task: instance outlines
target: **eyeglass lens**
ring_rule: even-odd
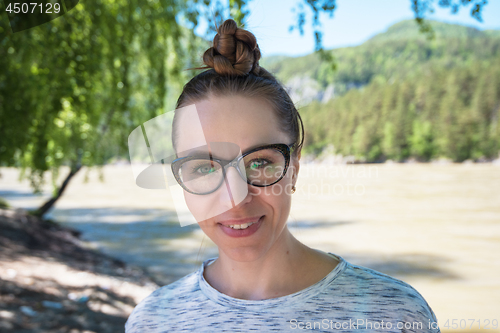
[[[250,184],[258,186],[265,186],[273,184],[282,177],[286,162],[283,154],[279,151],[271,148],[256,151],[247,155],[239,162],[238,167],[243,179]],[[191,191],[197,193],[205,193],[210,192],[219,187],[222,182],[224,177],[222,167],[218,162],[211,160],[202,158],[189,160],[182,164],[179,170],[179,176],[185,186]],[[244,175],[241,174],[244,169]]]

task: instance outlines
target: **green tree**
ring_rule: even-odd
[[[70,179],[79,171],[82,165],[102,165],[113,156],[127,154],[126,138],[132,129],[141,123],[163,112],[166,94],[166,84],[174,88],[193,73],[181,72],[180,68],[190,66],[197,51],[207,46],[205,42],[197,40],[191,30],[182,27],[177,21],[176,16],[189,12],[189,2],[152,2],[145,6],[140,2],[121,1],[105,2],[95,0],[79,4],[62,18],[57,19],[31,29],[12,34],[5,16],[0,17],[1,44],[0,55],[0,82],[9,82],[0,86],[0,130],[2,137],[0,148],[0,160],[3,165],[12,165],[22,167],[22,176],[26,171],[34,189],[38,191],[43,183],[43,174],[50,170],[55,180],[61,166],[66,165],[71,169],[62,184],[54,184],[54,196],[38,209],[36,214],[41,216],[46,213],[63,192]]]
[[[383,132],[382,147],[382,151],[387,158],[389,159],[393,159],[397,158],[397,152],[395,146],[396,139],[395,138],[395,131],[394,127],[395,127],[393,123],[389,121],[388,121],[384,123]]]
[[[412,127],[412,133],[409,139],[411,150],[411,155],[421,161],[429,161],[434,154],[434,146],[432,128],[431,122],[426,120],[414,119]]]
[[[36,211],[38,215],[44,215],[61,195],[71,179],[84,166],[103,165],[113,156],[127,156],[126,138],[134,127],[170,109],[183,83],[198,72],[185,72],[182,68],[196,67],[199,53],[208,47],[208,42],[195,36],[193,31],[202,16],[209,20],[209,31],[213,31],[215,23],[211,17],[225,18],[231,16],[242,26],[248,13],[248,0],[231,0],[224,5],[218,0],[152,1],[90,0],[81,2],[64,16],[34,28],[12,34],[6,15],[0,16],[0,131],[2,135],[0,145],[0,165],[17,166],[27,173],[34,189],[39,191],[46,171],[50,171],[56,180],[61,166],[69,166],[70,170],[62,184],[53,184],[54,196]],[[306,21],[305,7],[311,9],[313,14],[311,22],[316,43],[314,58],[330,62],[328,75],[335,75],[332,54],[323,50],[319,15],[326,12],[331,16],[337,6],[334,0],[303,1],[298,12],[297,27],[301,30]],[[359,103],[352,93],[347,103],[349,112],[339,110],[336,114],[337,123],[344,127],[336,133],[336,139],[349,152],[353,150],[350,140],[360,120]],[[363,56],[359,56],[348,67],[354,71],[355,77],[344,85],[345,90],[367,84],[373,76],[372,62],[362,63]],[[359,129],[358,151],[366,151],[371,145],[372,130],[363,134]],[[428,1],[412,1],[418,22],[422,24],[425,11],[418,5]],[[323,131],[313,140],[318,144],[324,144],[329,131],[323,122]],[[397,64],[390,62],[391,68],[397,68]],[[476,7],[482,8],[477,1],[473,1]],[[382,57],[378,57],[376,64],[380,64]],[[329,78],[324,76],[325,85]]]

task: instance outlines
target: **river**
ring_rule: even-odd
[[[410,283],[425,297],[437,315],[441,326],[449,319],[500,320],[500,210],[500,166],[491,163],[471,164],[403,164],[385,164],[328,165],[314,164],[302,164],[288,224],[295,236],[310,247],[333,252],[356,264],[370,267]],[[105,166],[102,170],[103,178],[101,183],[97,169],[83,169],[74,177],[63,196],[47,216],[82,232],[82,238],[91,246],[129,263],[143,267],[167,284],[197,269],[203,259],[217,256],[217,249],[196,224],[182,227],[178,223],[174,204],[166,190],[146,190],[136,186],[129,164]],[[42,203],[51,194],[50,177],[40,196],[33,195],[27,181],[18,182],[19,169],[1,168],[0,195],[14,207],[33,209]],[[66,169],[62,169],[60,179],[65,175]]]

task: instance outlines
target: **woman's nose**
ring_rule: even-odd
[[[248,185],[245,178],[244,180],[234,165],[228,165],[225,171],[226,175],[224,182],[221,189],[219,198],[220,204],[230,209],[241,203],[248,195]]]

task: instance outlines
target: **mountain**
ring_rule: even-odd
[[[368,40],[368,42],[375,42],[393,40],[423,40],[427,37],[419,31],[419,28],[415,20],[405,20],[391,26],[386,31],[375,36]],[[440,39],[461,38],[472,38],[484,36],[484,32],[472,27],[430,20],[429,22],[434,32],[436,38]]]
[[[393,25],[384,32],[373,37],[359,46],[328,50],[336,57],[337,70],[333,71],[315,53],[300,57],[272,56],[264,58],[259,62],[262,66],[273,73],[287,86],[294,101],[300,105],[305,105],[314,100],[325,102],[337,96],[341,96],[351,89],[365,86],[374,80],[383,82],[410,77],[427,68],[432,67],[452,68],[476,61],[489,61],[500,56],[500,31],[496,30],[481,31],[474,28],[435,21],[429,21],[435,33],[434,40],[428,40],[425,35],[419,32],[419,27],[414,20],[406,20]]]

